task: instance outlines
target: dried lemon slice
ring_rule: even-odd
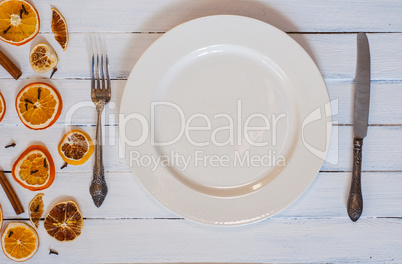
[[[58,149],[59,153],[63,160],[69,164],[74,165],[80,165],[85,163],[89,159],[92,154],[94,150],[93,143],[89,135],[82,131],[73,129],[67,132],[63,137],[59,145]]]
[[[39,245],[39,238],[37,233],[34,228],[24,223],[14,222],[10,222],[7,226],[3,232],[1,239],[2,249],[6,256],[12,260],[20,262],[25,261],[29,259],[37,252]]]
[[[58,58],[57,54],[51,46],[45,43],[39,43],[33,47],[30,53],[29,59],[31,67],[37,72],[42,73],[48,72],[56,67],[58,63]]]
[[[44,222],[44,226],[48,234],[54,238],[59,241],[71,241],[77,238],[81,234],[83,226],[83,218],[81,213],[76,203],[72,201],[67,201],[58,203],[50,210]]]
[[[39,227],[39,223],[41,218],[44,211],[44,207],[43,198],[44,194],[43,193],[39,193],[34,197],[30,203],[28,208],[29,210],[29,214],[30,220],[33,226],[37,228]]]

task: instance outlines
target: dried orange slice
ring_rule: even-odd
[[[61,114],[62,106],[62,100],[60,95],[56,89],[50,85],[45,83],[32,83],[24,87],[17,96],[16,101],[16,109],[19,116],[24,125],[31,129],[38,130],[45,129],[54,124]]]
[[[44,211],[44,207],[43,198],[44,194],[43,193],[39,193],[33,198],[28,207],[30,220],[33,226],[37,228],[39,227],[39,222],[41,218]]]
[[[10,222],[7,226],[3,232],[1,239],[2,249],[6,256],[12,260],[20,262],[25,261],[29,259],[37,252],[39,245],[39,238],[37,233],[34,228],[24,223],[16,222]]]
[[[40,21],[38,13],[35,9],[31,4],[24,0],[4,0],[0,2],[0,39],[8,43],[19,46],[24,44],[30,41],[38,34],[40,26]]]
[[[89,159],[92,154],[94,150],[94,146],[92,141],[89,135],[85,132],[78,130],[74,129],[67,132],[63,137],[59,145],[58,149],[59,153],[63,160],[69,164],[74,165],[80,165],[85,163]]]
[[[3,213],[1,205],[0,206],[0,230],[1,230],[3,222]]]
[[[76,203],[72,201],[66,201],[55,204],[49,212],[44,222],[44,226],[48,234],[54,238],[59,241],[71,241],[77,238],[81,234],[83,226],[83,218],[81,213]]]
[[[55,168],[53,160],[48,150],[44,146],[36,145],[32,145],[25,150],[19,157],[13,165],[12,172],[13,178],[22,186],[32,191],[42,190],[47,188],[53,183],[55,176]]]
[[[53,8],[52,9],[52,23],[51,27],[55,37],[56,41],[60,44],[64,51],[66,50],[69,39],[68,33],[68,29],[66,21],[59,11],[57,9]]]
[[[1,93],[0,94],[0,123],[4,117],[6,110],[6,106],[5,101]]]
[[[42,73],[48,72],[56,67],[58,63],[58,58],[57,54],[51,46],[45,43],[39,43],[33,47],[30,53],[29,59],[31,67],[37,72]]]

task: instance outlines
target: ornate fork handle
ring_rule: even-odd
[[[361,216],[363,209],[363,201],[361,187],[361,171],[362,151],[363,139],[354,139],[354,142],[353,157],[354,155],[353,164],[352,181],[349,195],[347,208],[350,219],[355,222]]]
[[[96,133],[95,156],[95,161],[93,173],[93,179],[91,183],[90,189],[90,193],[94,202],[97,207],[100,207],[104,200],[106,196],[108,191],[104,175],[103,159],[102,136],[102,122],[101,118],[105,103],[101,102],[96,103],[97,113],[97,120]]]

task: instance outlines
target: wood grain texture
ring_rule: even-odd
[[[96,5],[92,1],[60,1],[43,0],[33,2],[39,12],[42,21],[51,21],[50,5],[58,8],[68,22],[70,32],[164,32],[177,25],[192,19],[211,15],[228,14],[248,16],[265,21],[287,32],[402,32],[402,19],[400,15],[402,11],[402,3],[398,1],[386,0],[365,1],[361,0],[348,1],[312,0],[300,4],[292,0],[277,1],[273,0],[208,0],[199,1],[187,0],[138,0],[134,1],[116,0],[112,2],[105,0],[97,1]],[[50,23],[43,22],[41,26],[41,32],[51,32]]]
[[[96,124],[96,112],[93,104],[90,98],[90,80],[78,80],[72,79],[62,80],[58,79],[52,80],[40,79],[40,81],[49,83],[58,89],[63,99],[63,110],[55,126],[75,125],[84,126],[92,126]],[[371,125],[402,125],[402,89],[400,89],[402,81],[372,81],[369,123]],[[333,120],[336,125],[352,125],[354,86],[352,80],[348,80],[328,79],[326,83],[330,98],[333,103]],[[7,106],[7,112],[0,126],[23,126],[15,110],[15,98],[20,89],[25,85],[33,81],[31,80],[24,80],[17,82],[11,79],[0,79],[0,91],[4,96]],[[104,120],[103,124],[110,126],[118,125],[120,105],[121,98],[126,84],[126,80],[113,80],[112,85],[113,90],[111,103],[105,106]]]
[[[402,45],[402,2],[390,0],[365,1],[361,0],[320,1],[268,0],[150,0],[80,1],[42,0],[32,2],[41,15],[41,32],[31,43],[18,47],[1,42],[0,49],[21,68],[23,75],[18,81],[13,80],[5,70],[0,70],[0,90],[8,104],[7,113],[0,125],[0,169],[8,171],[20,153],[31,144],[38,143],[46,145],[54,159],[57,171],[53,185],[44,191],[45,213],[57,202],[69,199],[77,201],[85,218],[83,234],[73,243],[60,243],[49,237],[44,230],[42,220],[39,232],[41,242],[38,253],[26,263],[198,263],[202,262],[265,263],[401,263],[402,173]],[[316,63],[324,78],[335,110],[333,130],[329,152],[319,174],[304,194],[287,208],[270,218],[250,225],[226,228],[201,225],[184,219],[159,204],[145,191],[132,173],[125,159],[119,156],[118,126],[117,115],[126,80],[135,64],[146,49],[165,32],[181,23],[204,16],[219,14],[243,15],[267,22],[286,32],[303,47]],[[93,159],[81,166],[70,166],[60,171],[63,162],[57,152],[57,146],[66,126],[75,125],[95,138],[95,111],[89,97],[90,58],[93,53],[109,53],[113,92],[112,103],[106,108],[104,124],[105,145],[104,160],[109,193],[101,209],[94,206],[88,190],[92,174]],[[356,63],[356,32],[369,32],[372,64],[372,85],[369,132],[363,147],[362,187],[365,207],[362,216],[357,223],[352,223],[347,216],[346,204],[350,183],[352,160],[352,131],[353,85]],[[64,103],[62,115],[55,125],[43,131],[30,131],[19,121],[14,108],[15,97],[22,86],[35,81],[43,81],[54,85],[61,93]],[[50,73],[38,74],[31,69],[28,60],[29,50],[38,42],[47,42],[53,46],[59,57],[58,71],[50,81]],[[71,42],[64,53],[51,32],[51,7],[56,7],[67,20]],[[16,216],[4,192],[0,189],[0,199],[6,223],[17,220],[29,222],[27,213]],[[36,193],[23,188],[6,172],[25,209]],[[0,263],[12,263],[4,254],[0,254]],[[13,141],[18,145],[14,148],[3,148]],[[59,255],[49,255],[49,248],[57,250]],[[72,113],[70,124],[68,117]]]
[[[43,41],[52,45],[58,54],[59,58],[58,70],[52,79],[90,79],[90,59],[93,53],[108,53],[112,79],[127,79],[134,65],[146,49],[163,34],[123,33],[112,33],[96,32],[83,34],[81,33],[71,34],[68,48],[64,53],[51,34],[40,34],[30,43],[20,47],[4,44],[0,46],[3,52],[13,60],[17,66],[21,68],[23,75],[19,78],[32,80],[49,78],[50,72],[42,74],[36,73],[31,67],[28,60],[28,54],[33,45]],[[291,34],[289,35],[306,50],[316,63],[325,79],[344,79],[353,80],[355,75],[356,57],[356,34]],[[392,34],[368,34],[372,61],[372,80],[402,80],[402,72],[398,69],[402,69],[402,48],[399,44],[402,40],[402,33]],[[0,79],[11,79],[10,75],[5,71],[0,71]],[[14,81],[15,85],[23,83]]]
[[[0,155],[2,169],[6,171],[11,170],[12,164],[17,158],[29,145],[36,144],[43,144],[48,148],[54,160],[56,168],[56,172],[64,171],[75,172],[79,171],[88,172],[92,171],[92,159],[83,165],[77,166],[69,166],[63,170],[59,169],[64,163],[57,151],[58,144],[64,133],[64,127],[53,126],[43,131],[31,131],[27,128],[20,126],[5,126],[0,128],[0,133],[4,136],[0,138],[0,146],[4,146],[14,140],[17,142],[17,147],[1,150]],[[368,130],[368,134],[365,140],[365,144],[363,148],[363,171],[402,171],[402,140],[397,140],[400,135],[402,130],[402,126],[371,126]],[[321,169],[323,171],[351,171],[352,161],[352,126],[334,126],[327,157]],[[121,155],[122,151],[118,136],[118,127],[112,126],[108,126],[104,128],[104,144],[106,144],[104,152],[104,160],[105,170],[113,172],[124,171],[129,171],[128,161]],[[80,127],[94,139],[95,127],[86,127]],[[31,137],[25,137],[24,134],[29,134]]]
[[[206,226],[183,220],[150,219],[85,220],[82,235],[73,242],[57,242],[46,234],[41,222],[39,229],[41,247],[35,256],[26,263],[99,263],[197,263],[201,262],[272,263],[400,263],[402,258],[396,249],[402,247],[400,219],[362,219],[357,223],[351,223],[349,219],[343,218],[334,219],[270,219],[262,221],[253,225],[233,228]],[[10,263],[3,254],[0,254],[0,262],[5,263]],[[49,255],[49,248],[57,250],[59,255]],[[360,239],[350,239],[350,236],[356,236]],[[99,247],[100,242],[108,246]]]
[[[162,206],[147,193],[133,174],[117,172],[105,173],[109,191],[102,208],[96,208],[93,203],[88,190],[90,182],[92,176],[90,172],[64,172],[57,174],[54,182],[50,188],[43,191],[46,214],[54,203],[67,199],[72,199],[77,202],[85,218],[92,219],[118,219],[122,218],[145,219],[180,218],[181,217]],[[271,218],[348,218],[346,210],[346,202],[352,173],[347,173],[319,173],[317,177],[312,184],[300,198],[287,208]],[[362,176],[362,185],[365,207],[361,218],[386,217],[402,217],[402,207],[399,200],[401,186],[400,181],[401,175],[397,172],[364,172]],[[28,219],[28,204],[37,193],[22,188],[19,184],[12,180],[11,174],[7,173],[7,176],[16,192],[20,195],[22,204],[27,213],[16,216],[10,203],[2,190],[0,190],[0,199],[5,219]]]

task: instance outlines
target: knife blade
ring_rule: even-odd
[[[370,94],[370,90],[371,68],[369,43],[366,34],[360,32],[357,36],[357,58],[355,82],[354,114],[353,123],[353,162],[352,179],[347,208],[348,214],[352,221],[357,221],[361,215],[363,210],[363,200],[361,188],[361,173],[362,153],[363,139],[366,137],[367,133],[369,114]]]

